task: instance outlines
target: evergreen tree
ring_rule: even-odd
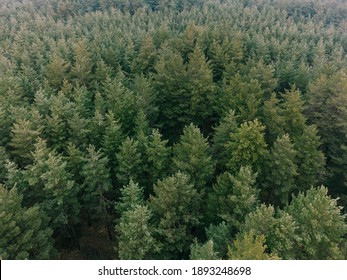
[[[106,194],[111,188],[110,172],[108,166],[108,158],[103,156],[101,152],[96,150],[94,146],[90,145],[87,149],[87,153],[81,173],[83,177],[84,181],[82,187],[82,200],[84,204],[83,206],[87,212],[89,217],[93,218],[102,216],[105,221],[107,220],[107,200],[105,196]]]
[[[235,113],[232,109],[226,115],[221,121],[219,125],[214,129],[213,143],[212,148],[212,154],[217,163],[216,162],[217,171],[221,171],[225,170],[226,164],[228,163],[230,155],[226,146],[230,140],[231,134],[235,133],[237,129],[237,125]]]
[[[155,89],[157,93],[156,104],[159,109],[158,123],[163,130],[164,135],[168,137],[173,141],[177,139],[177,131],[181,131],[185,125],[190,122],[190,94],[186,87],[187,71],[180,54],[172,50],[166,45],[161,48],[159,54],[158,61],[155,68],[156,72],[154,79]]]
[[[218,260],[218,258],[217,254],[214,250],[213,245],[213,241],[211,240],[207,241],[206,243],[201,245],[196,242],[198,241],[194,240],[194,242],[190,247],[190,260]]]
[[[115,205],[115,208],[119,213],[121,215],[127,211],[134,210],[135,207],[139,205],[142,206],[146,203],[144,203],[144,198],[143,189],[137,184],[139,183],[134,183],[133,180],[130,180],[129,184],[123,187],[120,192],[121,192],[120,199]]]
[[[284,134],[285,127],[285,120],[283,114],[282,108],[280,107],[279,102],[280,102],[276,96],[274,92],[270,98],[264,102],[263,113],[263,118],[262,116],[263,121],[266,126],[266,135],[267,143],[271,143],[270,144],[274,143],[276,139]]]
[[[121,260],[136,260],[149,259],[159,251],[160,247],[157,241],[153,237],[154,233],[154,229],[150,223],[151,216],[152,216],[151,212],[148,208],[148,206],[139,205],[135,205],[132,209],[127,211],[123,213],[121,218],[116,227],[116,232],[118,235],[118,254]]]
[[[345,160],[347,157],[346,150],[342,148],[347,141],[347,130],[346,126],[347,120],[346,94],[347,90],[347,75],[341,71],[332,75],[322,75],[310,83],[308,93],[307,113],[311,122],[317,125],[319,134],[322,142],[322,150],[325,154],[327,167],[330,177],[328,182],[330,190],[337,194],[346,194],[345,187],[347,180],[345,171],[347,164]]]
[[[193,239],[193,230],[199,223],[200,218],[199,211],[201,200],[200,196],[197,191],[191,183],[188,176],[179,172],[172,176],[157,182],[154,186],[154,195],[150,196],[149,205],[153,213],[157,231],[158,239],[163,245],[161,258],[169,258],[176,259],[184,257],[187,257],[189,246]]]
[[[311,188],[305,193],[301,193],[296,197],[293,198],[289,206],[284,209],[288,214],[292,216],[297,225],[295,235],[300,237],[296,241],[296,243],[292,250],[293,257],[297,259],[339,259],[343,258],[340,246],[344,237],[347,232],[347,226],[345,220],[345,216],[341,214],[341,210],[337,203],[337,199],[332,199],[328,194],[328,190],[322,186],[318,188]]]
[[[79,208],[80,208],[77,198],[78,188],[71,179],[72,175],[66,171],[66,167],[67,163],[55,151],[51,151],[47,146],[45,141],[39,138],[38,141],[35,145],[35,150],[33,154],[33,162],[24,172],[24,177],[31,189],[29,194],[32,199],[30,200],[32,205],[38,203],[42,209],[51,219],[50,223],[53,229],[59,228],[61,229],[66,227],[66,225],[75,223],[78,219]]]
[[[276,203],[282,205],[287,204],[292,192],[296,190],[296,177],[298,174],[298,169],[295,163],[295,157],[297,156],[297,152],[294,148],[294,145],[292,144],[288,134],[284,134],[284,135],[276,140],[271,150],[268,167],[268,172],[266,180],[269,187],[269,196],[273,195]]]
[[[263,204],[253,212],[249,213],[245,219],[245,223],[242,228],[242,232],[247,233],[252,231],[257,235],[264,235],[266,239],[266,244],[268,248],[271,252],[276,254],[282,258],[287,259],[291,259],[294,257],[291,253],[292,248],[295,246],[295,240],[301,237],[296,236],[295,231],[297,227],[296,223],[291,215],[283,211],[275,212],[274,206],[267,206]]]
[[[17,159],[17,161],[20,166],[24,166],[27,164],[32,162],[32,153],[34,149],[34,145],[41,133],[41,127],[36,128],[32,122],[24,119],[21,119],[14,123],[11,132],[11,137],[10,146],[13,148],[12,153]]]
[[[210,226],[209,227],[205,229],[206,233],[207,240],[212,240],[213,242],[213,246],[214,250],[218,255],[220,257],[223,259],[227,257],[227,244],[229,243],[232,238],[232,234],[229,227],[227,225],[224,221],[217,225],[210,224]]]
[[[191,110],[192,118],[196,124],[202,127],[203,131],[208,131],[208,129],[211,125],[211,119],[214,113],[213,110],[213,106],[216,102],[215,92],[215,88],[213,82],[213,77],[211,69],[209,64],[206,60],[204,54],[198,45],[196,45],[193,51],[189,56],[189,62],[187,66],[187,74],[189,78],[188,90],[190,91],[191,97]]]
[[[295,144],[295,148],[299,151],[296,157],[296,161],[298,166],[298,175],[296,179],[296,187],[301,191],[306,191],[309,187],[314,186],[318,183],[322,182],[325,174],[325,158],[323,153],[320,149],[321,144],[317,129],[315,125],[305,127],[301,136],[300,136]]]
[[[233,245],[229,248],[228,252],[228,256],[230,260],[274,260],[279,259],[277,255],[269,254],[265,252],[267,246],[263,243],[265,243],[265,235],[255,235],[252,231],[241,235],[235,240],[234,239]]]
[[[254,172],[257,172],[260,176],[266,158],[268,157],[267,145],[264,138],[264,133],[265,127],[256,119],[253,121],[245,122],[237,129],[235,133],[230,135],[230,141],[226,145],[230,155],[230,159],[227,165],[228,169],[233,173],[237,172],[241,166],[250,166]]]
[[[209,210],[215,212],[218,217],[224,221],[225,221],[231,231],[235,232],[239,230],[244,221],[244,217],[249,213],[256,209],[258,198],[258,191],[255,186],[254,187],[257,174],[253,174],[249,167],[241,167],[237,175],[232,177],[229,172],[224,173],[217,178],[217,182],[213,188],[213,192],[210,193],[208,207]]]
[[[0,185],[0,237],[0,259],[4,260],[8,259],[13,260],[36,259],[50,259],[56,254],[53,245],[52,231],[37,205],[29,208],[24,208],[22,205],[23,196],[18,193],[16,187],[8,190],[2,185]]]
[[[200,132],[199,128],[191,124],[185,127],[182,135],[181,135],[179,143],[174,146],[173,151],[173,162],[177,170],[179,170],[189,175],[193,184],[195,185],[198,190],[204,190],[207,185],[211,179],[214,171],[214,164],[210,155],[209,154],[209,145],[207,141]]]
[[[117,152],[116,157],[118,162],[118,166],[116,172],[116,176],[120,184],[125,185],[129,183],[130,179],[137,181],[139,180],[142,169],[141,162],[141,154],[138,149],[139,144],[138,141],[132,139],[127,137],[122,143],[118,153]]]
[[[171,152],[171,148],[167,146],[169,141],[165,140],[162,140],[162,136],[158,130],[153,130],[151,134],[148,139],[148,143],[146,147],[146,155],[148,163],[148,167],[150,176],[153,183],[160,179],[164,178],[167,174],[169,169],[170,158]]]

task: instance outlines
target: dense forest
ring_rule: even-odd
[[[110,0],[0,0],[0,259],[347,259],[347,225],[345,216],[347,204],[347,2],[342,0]]]

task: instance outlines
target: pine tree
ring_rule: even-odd
[[[248,82],[244,82],[240,74],[239,73],[228,80],[224,79],[220,94],[219,101],[218,101],[216,110],[220,115],[224,115],[227,111],[231,109],[235,111],[238,116],[240,121],[244,122],[246,121],[250,121],[256,118],[259,114],[260,105],[262,104],[263,92],[257,80],[252,80]]]
[[[59,90],[64,80],[65,79],[66,79],[69,67],[69,63],[62,58],[56,55],[52,57],[51,61],[47,66],[47,68],[46,77],[50,85],[55,89]]]
[[[50,259],[55,255],[55,251],[53,247],[52,229],[48,225],[38,206],[27,208],[22,207],[22,203],[23,197],[18,193],[16,187],[8,190],[2,185],[0,185],[0,237],[0,259],[3,260],[10,259],[14,260],[35,259]]]
[[[298,175],[296,181],[296,187],[301,191],[306,191],[309,187],[314,186],[318,183],[322,182],[325,174],[325,158],[323,153],[320,149],[321,144],[316,125],[311,125],[304,128],[302,135],[298,137],[295,147],[298,151],[297,155],[296,160],[298,167]]]
[[[33,153],[33,162],[24,172],[24,177],[31,189],[30,195],[32,198],[32,205],[38,203],[42,209],[51,219],[50,223],[53,229],[66,227],[66,225],[75,223],[78,219],[78,215],[80,206],[77,197],[78,189],[72,180],[72,175],[66,171],[66,167],[67,163],[55,151],[51,151],[47,146],[45,141],[39,138],[38,141],[35,145],[35,150]]]
[[[229,227],[227,225],[224,221],[216,225],[210,224],[210,226],[209,227],[205,229],[207,240],[212,240],[213,242],[213,246],[214,250],[218,255],[220,258],[225,259],[227,256],[227,245],[230,241],[232,238],[232,234]]]
[[[167,146],[169,141],[165,140],[162,140],[162,136],[158,130],[153,130],[151,134],[148,139],[148,143],[146,147],[146,155],[148,163],[149,172],[151,179],[152,183],[156,182],[159,179],[165,178],[169,170],[170,157],[171,153],[171,148]]]
[[[264,133],[265,127],[256,119],[253,121],[245,122],[239,127],[235,133],[230,135],[230,141],[226,145],[230,155],[230,159],[227,165],[228,169],[233,173],[237,172],[241,166],[250,166],[253,172],[257,172],[260,176],[266,158],[268,157],[267,145],[264,138]]]
[[[129,184],[123,187],[120,191],[121,192],[120,196],[120,200],[115,204],[115,208],[121,216],[125,212],[136,209],[134,208],[139,205],[142,206],[145,204],[143,189],[136,182],[135,184],[133,180],[130,180]]]
[[[135,59],[133,64],[132,67],[134,73],[141,73],[146,74],[154,71],[154,67],[157,57],[157,51],[154,45],[152,36],[148,34],[146,34],[142,43],[138,54],[137,59]]]
[[[336,194],[346,194],[345,187],[347,180],[345,169],[347,165],[346,158],[347,160],[346,150],[342,149],[347,141],[347,126],[346,128],[347,118],[346,96],[347,88],[347,75],[343,72],[339,72],[332,75],[322,75],[309,84],[307,108],[307,113],[310,121],[317,125],[319,134],[322,142],[322,150],[325,154],[327,167],[330,177],[328,181],[329,189]]]
[[[283,114],[282,109],[279,104],[279,99],[277,98],[275,93],[273,93],[270,98],[264,102],[263,113],[262,119],[264,123],[266,126],[266,135],[267,143],[271,143],[270,144],[274,143],[276,139],[284,134],[285,127],[285,120]]]
[[[87,40],[83,40],[75,44],[74,49],[74,63],[71,69],[71,74],[74,79],[81,84],[83,84],[87,85],[90,80],[91,76],[92,66],[93,66],[91,54],[89,50],[88,49],[88,42],[85,41]]]
[[[298,197],[293,197],[291,204],[283,210],[293,217],[298,227],[297,228],[295,234],[300,237],[293,248],[292,255],[297,259],[339,259],[343,258],[340,246],[344,236],[347,232],[347,226],[345,222],[345,215],[341,215],[341,210],[337,203],[337,199],[332,199],[328,194],[328,190],[322,186],[318,188],[311,188],[305,193],[299,193]]]
[[[228,252],[228,256],[230,260],[274,260],[279,259],[277,255],[271,254],[266,253],[267,246],[263,243],[265,243],[265,235],[255,235],[251,230],[251,232],[241,235],[235,240],[234,239],[233,245],[229,248]]]
[[[106,155],[109,160],[109,164],[112,173],[115,172],[115,171],[117,164],[116,154],[118,153],[121,146],[121,144],[124,139],[122,128],[122,127],[118,120],[115,119],[114,115],[111,111],[110,113],[106,115],[104,135],[103,134],[102,149],[103,153]]]
[[[294,146],[291,141],[288,134],[285,134],[281,137],[277,138],[271,150],[271,153],[269,157],[268,169],[268,173],[266,177],[266,181],[269,187],[269,196],[273,194],[276,204],[282,205],[286,204],[291,196],[292,192],[296,190],[296,178],[298,174],[298,168],[295,163],[295,159],[297,155],[297,152],[294,148]]]
[[[152,210],[157,229],[158,239],[163,245],[162,254],[161,258],[170,258],[175,259],[185,257],[188,255],[189,246],[193,240],[192,231],[199,223],[200,218],[199,211],[201,200],[200,196],[197,191],[191,183],[188,176],[179,172],[172,176],[157,182],[154,186],[154,195],[150,196],[149,205],[150,209]]]
[[[295,233],[297,226],[292,216],[287,213],[283,211],[275,212],[274,206],[267,206],[262,204],[254,211],[250,213],[246,216],[244,224],[241,231],[243,233],[248,233],[252,231],[255,235],[264,235],[266,239],[266,244],[269,251],[277,255],[282,258],[287,259],[293,259],[293,254],[292,256],[291,251],[295,246],[295,240],[300,238]]]
[[[19,166],[24,166],[32,162],[32,153],[34,149],[34,145],[41,133],[42,127],[35,127],[31,121],[24,119],[20,119],[14,123],[11,132],[11,137],[10,146],[13,148],[12,153],[18,160],[16,161],[21,165]]]
[[[213,192],[210,193],[208,206],[209,210],[215,212],[218,217],[224,221],[225,221],[229,228],[233,232],[237,232],[240,228],[244,221],[244,217],[249,213],[256,209],[258,201],[258,191],[255,186],[255,183],[257,174],[253,174],[249,167],[241,167],[237,175],[232,177],[229,172],[224,173],[217,178],[217,182],[213,188]]]
[[[108,167],[108,158],[103,156],[101,152],[96,150],[94,146],[90,145],[87,149],[87,153],[81,173],[83,177],[84,181],[82,186],[82,190],[83,198],[82,196],[83,205],[88,214],[89,218],[94,218],[102,216],[105,221],[107,220],[107,200],[105,196],[106,194],[111,188],[110,171]]]
[[[154,86],[157,93],[156,104],[159,109],[158,123],[163,130],[163,134],[174,142],[177,138],[177,131],[181,131],[185,125],[190,122],[190,93],[187,89],[187,71],[180,54],[172,50],[166,45],[161,48],[159,54],[158,61],[155,68],[156,72],[154,79]]]
[[[213,143],[212,148],[212,154],[216,162],[217,171],[224,171],[228,162],[230,156],[228,151],[226,147],[227,144],[230,140],[231,134],[235,133],[237,129],[237,121],[236,123],[237,116],[235,116],[235,112],[231,109],[221,121],[219,125],[214,129]]]
[[[173,151],[173,162],[176,168],[176,169],[189,175],[193,184],[195,185],[198,190],[204,190],[207,185],[211,179],[214,171],[214,164],[210,155],[209,154],[209,145],[207,141],[200,132],[199,128],[191,124],[185,127],[181,136],[179,143],[174,146]]]
[[[187,74],[189,78],[188,90],[190,91],[191,97],[191,110],[192,118],[196,124],[202,127],[203,131],[207,131],[211,124],[210,123],[212,117],[214,113],[213,110],[213,106],[216,102],[215,91],[215,87],[213,83],[213,77],[211,69],[209,64],[206,60],[204,54],[198,45],[196,45],[193,51],[189,56],[189,62],[187,66]]]
[[[211,240],[207,241],[206,243],[201,245],[196,242],[198,241],[194,240],[194,242],[190,247],[190,260],[219,260],[218,255],[214,250],[213,245],[213,241]]]
[[[160,247],[159,243],[155,240],[154,236],[154,229],[150,223],[151,216],[152,216],[151,212],[148,208],[148,206],[139,205],[135,205],[132,209],[125,212],[123,214],[115,229],[118,236],[118,247],[117,249],[120,259],[125,260],[136,260],[149,259],[158,252],[160,251]]]
[[[119,152],[116,155],[117,160],[118,164],[116,172],[116,176],[119,183],[123,185],[127,185],[132,178],[136,183],[139,179],[142,171],[141,160],[141,154],[138,148],[139,144],[138,141],[132,139],[128,137],[122,142]]]

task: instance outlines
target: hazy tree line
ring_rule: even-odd
[[[347,255],[345,207],[347,198],[347,9],[345,1],[233,0],[216,1],[68,0],[31,0],[15,1],[1,0],[0,17],[0,259],[44,259],[61,258],[62,250],[81,250],[82,224],[97,225],[114,247],[114,253],[106,258],[137,259],[345,259]]]

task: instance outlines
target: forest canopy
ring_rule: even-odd
[[[347,259],[347,227],[345,214],[347,205],[347,4],[344,0],[191,0],[187,1],[113,0],[0,0],[0,259]]]

